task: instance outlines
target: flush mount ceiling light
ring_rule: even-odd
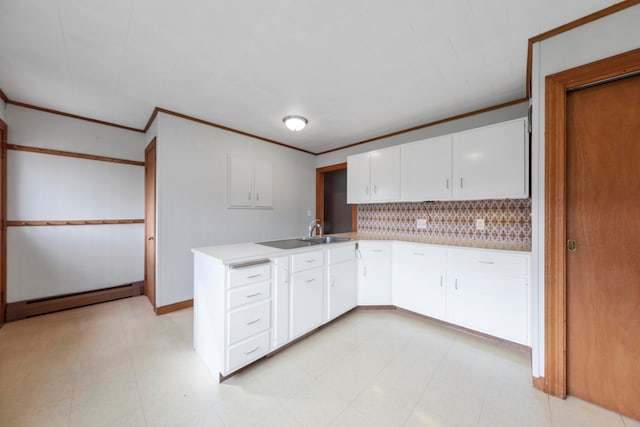
[[[305,127],[309,120],[301,116],[290,115],[283,118],[283,122],[289,130],[296,132],[301,130]]]

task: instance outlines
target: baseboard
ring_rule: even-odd
[[[355,308],[358,310],[393,310],[397,309],[397,307],[393,305],[368,305],[362,306],[364,305],[360,305]]]
[[[157,315],[161,315],[180,310],[192,307],[194,303],[192,298],[191,300],[187,300],[172,304],[159,307],[157,307],[155,311]]]
[[[83,292],[15,302],[6,304],[6,321],[13,321],[44,314],[115,300],[144,294],[143,293],[143,281],[102,289]]]
[[[543,377],[532,377],[532,383],[534,387],[535,388],[541,391],[546,392],[545,389],[545,378]]]

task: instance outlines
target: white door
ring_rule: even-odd
[[[329,265],[328,270],[328,318],[330,320],[354,308],[357,304],[357,264],[355,260]]]
[[[364,153],[347,157],[347,202],[351,204],[366,202],[370,202],[370,182],[371,176],[370,153]]]
[[[452,135],[444,136],[401,145],[401,201],[418,201],[451,200],[452,194]]]
[[[455,200],[473,200],[498,198],[528,198],[528,141],[525,118],[511,121],[456,134],[453,135],[453,171],[454,187],[453,196]]]
[[[273,166],[269,163],[259,162],[255,162],[254,173],[254,207],[271,208],[273,205]]]
[[[253,178],[253,161],[235,156],[228,156],[227,167],[227,203],[228,207],[251,207],[253,202],[253,190],[252,186]]]
[[[322,267],[318,267],[292,274],[291,279],[290,296],[290,335],[291,339],[296,338],[314,329],[322,324],[323,316],[323,279]]]
[[[421,314],[443,320],[446,312],[446,249],[416,244],[408,244],[398,243],[394,246],[393,257],[393,305]]]
[[[359,242],[359,249],[361,256],[359,261],[358,288],[358,305],[391,305],[391,242]]]
[[[378,202],[392,202],[400,200],[400,147],[397,146],[371,152],[371,200]]]

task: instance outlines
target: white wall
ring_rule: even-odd
[[[377,149],[444,135],[522,117],[526,117],[528,110],[528,102],[524,102],[507,107],[451,121],[406,133],[340,150],[317,156],[317,167],[322,167],[336,164],[346,162],[347,156]]]
[[[303,235],[311,218],[307,214],[308,210],[315,216],[315,156],[165,114],[158,114],[157,162],[157,276],[156,280],[157,306],[163,306],[193,298],[193,259],[190,249],[196,247],[284,238]],[[273,210],[226,209],[226,164],[228,154],[269,162],[273,165],[274,177]]]
[[[103,288],[143,280],[143,263],[144,243],[143,224],[124,225],[9,227],[7,234],[7,301],[11,302]],[[10,150],[7,161],[7,217],[8,221],[31,220],[134,219],[144,218],[144,167]],[[10,105],[6,108],[9,144],[29,146],[144,161],[144,134]]]
[[[569,69],[640,47],[640,4],[614,14],[540,42],[533,45],[532,92],[533,120],[532,145],[532,290],[533,294],[532,307],[534,329],[532,337],[532,364],[534,376],[544,376],[544,212],[544,178],[545,76]]]

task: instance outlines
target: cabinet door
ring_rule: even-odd
[[[289,263],[289,257],[280,257],[275,259],[275,268],[273,269],[275,276],[273,280],[274,288],[273,296],[274,306],[273,339],[273,349],[277,348],[285,344],[289,341],[289,301],[290,293],[289,280],[290,276]]]
[[[400,200],[400,147],[396,146],[381,150],[377,150],[370,153],[371,157],[371,200],[378,202],[392,202]]]
[[[330,320],[354,308],[357,304],[357,264],[355,260],[329,265],[328,270],[328,318]]]
[[[421,314],[439,319],[445,319],[446,297],[446,249],[417,244],[409,244],[397,243],[394,248],[393,255],[393,303],[397,306]]]
[[[358,263],[358,305],[391,305],[391,242],[359,242],[360,259]]]
[[[255,162],[254,171],[254,206],[262,208],[271,208],[273,205],[273,169],[272,164],[260,162]]]
[[[528,345],[528,292],[527,279],[523,277],[467,273],[451,274],[447,294],[447,321],[482,332],[521,344]]]
[[[401,201],[450,200],[452,196],[452,135],[445,136],[401,145]]]
[[[351,204],[357,203],[368,202],[370,201],[370,174],[371,170],[370,163],[370,153],[364,153],[347,157],[347,202]]]
[[[251,207],[253,202],[253,193],[252,189],[253,177],[253,165],[251,160],[235,157],[228,156],[227,167],[228,176],[227,177],[227,203],[228,207]]]
[[[318,267],[297,273],[291,274],[290,303],[290,335],[292,339],[300,336],[314,329],[322,324],[323,316],[323,291],[322,268]]]
[[[485,127],[453,135],[453,151],[454,199],[461,200],[496,199],[503,198],[528,198],[528,141],[525,118]]]

